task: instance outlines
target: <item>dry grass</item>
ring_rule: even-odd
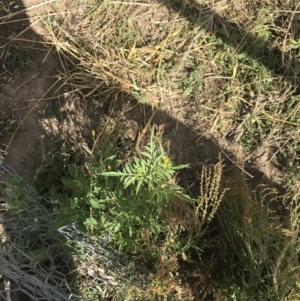
[[[151,12],[157,5],[144,6],[120,4],[109,1],[104,1],[98,6],[94,6],[92,1],[80,6],[81,13],[79,25],[70,24],[72,17],[78,18],[79,10],[74,3],[74,11],[60,22],[49,19],[46,24],[51,41],[58,51],[64,71],[60,75],[66,83],[71,84],[74,89],[82,93],[85,98],[96,92],[100,97],[111,98],[117,97],[121,92],[132,95],[140,101],[145,101],[157,106],[160,102],[159,96],[167,94],[161,82],[162,62],[167,59],[166,44],[173,40],[175,32],[165,33],[155,41],[147,42],[149,38],[142,35],[141,30],[138,25],[143,17]],[[152,102],[148,101],[150,95]],[[75,67],[75,72],[71,71]],[[174,21],[173,28],[176,22]]]
[[[164,107],[170,114],[197,131],[213,137],[218,141],[221,137],[233,145],[243,150],[242,164],[255,164],[255,152],[262,148],[267,155],[264,163],[281,170],[283,183],[288,193],[282,198],[267,189],[262,189],[253,194],[242,174],[229,174],[227,182],[221,182],[222,164],[218,164],[212,169],[204,167],[200,179],[200,202],[192,206],[181,200],[174,200],[172,210],[165,216],[171,221],[164,245],[160,246],[164,258],[158,259],[156,272],[148,289],[140,298],[152,298],[159,300],[158,294],[166,298],[174,291],[184,291],[182,301],[191,298],[190,290],[175,277],[180,270],[177,265],[178,258],[187,264],[193,261],[195,252],[201,272],[190,271],[196,276],[195,282],[215,276],[205,283],[205,294],[217,300],[297,300],[299,296],[299,206],[300,146],[298,141],[300,136],[299,59],[299,5],[293,1],[241,1],[144,0],[139,2],[102,0],[98,2],[88,0],[70,2],[66,8],[59,0],[53,7],[57,12],[42,19],[48,33],[46,45],[58,54],[61,65],[60,79],[62,84],[81,96],[82,100],[102,101],[107,100],[114,104],[116,100],[134,99],[139,103],[146,103],[154,107]],[[191,244],[179,254],[175,247],[183,236],[186,245]],[[133,287],[128,290],[128,294],[142,294]],[[220,185],[230,189],[224,196]],[[206,248],[203,254],[198,249],[202,247]],[[8,22],[7,17],[1,17],[4,22]]]
[[[226,196],[218,212],[218,226],[222,232],[218,247],[220,251],[220,263],[227,272],[224,273],[225,277],[221,282],[218,274],[216,282],[225,284],[218,292],[218,300],[222,300],[231,294],[235,296],[236,300],[253,300],[258,297],[267,300],[294,300],[295,296],[299,296],[299,288],[296,284],[299,280],[298,272],[299,264],[298,256],[299,242],[295,237],[299,235],[299,230],[293,227],[296,217],[299,226],[297,214],[298,210],[290,196],[286,195],[285,199],[289,202],[281,202],[277,190],[259,186],[255,192],[250,191],[238,171],[234,176],[228,179],[226,184],[232,188]],[[299,196],[298,191],[293,198],[298,200]],[[233,283],[229,281],[228,276],[232,279],[236,279]],[[285,203],[284,208],[280,206]],[[232,181],[236,184],[230,183]]]
[[[287,1],[274,8],[273,2],[252,2],[245,5],[240,1],[230,1],[226,4],[222,1],[209,3],[200,0],[198,5],[189,0],[183,3],[176,1],[159,1],[147,0],[140,3],[112,1],[105,0],[96,5],[91,0],[79,4],[72,2],[67,13],[64,12],[60,18],[49,16],[45,25],[49,35],[49,39],[59,54],[63,71],[60,76],[64,84],[70,84],[74,91],[80,92],[83,98],[91,96],[99,100],[115,100],[123,95],[154,106],[164,106],[184,122],[219,139],[220,134],[231,142],[245,149],[245,157],[251,160],[252,155],[258,147],[263,147],[267,153],[270,162],[286,166],[296,166],[299,160],[299,148],[295,139],[299,134],[300,121],[298,87],[297,52],[297,7]],[[192,6],[200,8],[199,14]]]

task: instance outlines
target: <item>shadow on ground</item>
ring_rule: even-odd
[[[22,35],[18,35],[30,26],[25,14],[19,14],[14,18],[7,19],[2,17],[12,8],[7,0],[4,4],[5,11],[0,12],[0,50],[1,58],[0,75],[2,79],[0,94],[0,110],[4,112],[12,112],[12,120],[20,127],[13,136],[1,132],[0,143],[4,146],[8,146],[6,159],[6,163],[16,170],[22,177],[34,178],[44,157],[55,150],[55,142],[61,138],[62,128],[54,113],[57,107],[60,113],[59,103],[55,99],[54,93],[56,86],[54,76],[59,70],[59,63],[54,55],[38,43],[31,42],[43,40],[35,32],[29,29]],[[222,150],[216,142],[206,137],[202,137],[184,124],[159,109],[152,123],[165,125],[163,138],[166,148],[169,152],[171,158],[176,164],[191,163],[191,169],[185,173],[181,180],[191,190],[197,189],[198,174],[203,164],[215,164],[219,159],[220,153],[226,164],[226,172],[232,168],[236,168],[231,154]],[[213,19],[213,26],[212,31],[226,43],[233,45],[250,56],[263,64],[276,75],[284,76],[288,70],[284,69],[280,63],[282,54],[278,49],[270,49],[261,41],[257,41],[253,35],[244,32],[234,24],[228,21],[208,7],[194,3],[193,8],[185,8],[181,1],[166,1],[160,0],[160,4],[166,4],[183,17],[193,22],[199,19],[199,15],[208,16]],[[85,107],[74,108],[74,121],[77,125],[77,133],[84,132],[87,136],[91,129],[97,127],[97,117],[105,114],[102,107],[94,108],[85,104]],[[150,117],[151,107],[136,106],[124,116],[128,122],[135,122],[138,130],[142,130],[145,121]],[[15,36],[27,38],[30,42],[8,41]],[[246,49],[248,44],[257,44],[257,51],[253,53]],[[228,36],[222,35],[215,27],[227,27]],[[264,176],[253,167],[256,176],[255,181],[259,181]],[[17,12],[23,9],[22,3],[18,2]],[[13,22],[19,18],[24,20],[19,22]],[[143,116],[144,108],[146,112],[148,116]],[[0,128],[0,132],[5,131],[4,127]],[[38,44],[38,50],[34,50]]]
[[[226,18],[226,14],[230,10],[225,6],[220,11],[224,13],[218,13],[207,5],[199,4],[197,0],[189,0],[185,2],[180,0],[157,0],[157,2],[163,5],[166,5],[174,11],[177,12],[180,17],[185,18],[191,23],[201,25],[198,20],[203,20],[203,30],[215,34],[217,38],[221,39],[224,44],[232,46],[236,48],[236,52],[241,53],[246,53],[248,57],[257,61],[271,71],[275,78],[277,76],[283,77],[293,85],[298,86],[299,82],[298,74],[296,70],[296,62],[294,66],[289,64],[293,60],[288,53],[284,53],[277,47],[270,47],[269,41],[265,41],[256,37],[252,34],[243,29],[243,24],[233,23]],[[284,14],[285,9],[283,8],[282,18],[278,17],[278,23],[280,23],[284,26],[284,20],[288,19],[288,16]],[[243,12],[253,9],[252,5],[257,5],[250,2],[247,2],[243,8]],[[289,13],[292,11],[291,7]]]
[[[35,171],[41,162],[38,154],[47,155],[51,144],[55,146],[55,140],[60,136],[57,128],[54,134],[46,131],[38,124],[41,119],[49,119],[49,115],[53,115],[55,109],[53,96],[49,90],[54,83],[54,79],[50,78],[57,73],[59,65],[53,54],[49,55],[48,50],[42,47],[30,57],[26,49],[34,48],[32,41],[41,41],[41,37],[29,28],[28,20],[15,23],[13,18],[8,20],[2,17],[1,22],[0,43],[2,66],[2,78],[7,78],[6,84],[2,84],[0,98],[0,105],[13,112],[15,124],[22,122],[22,126],[13,139],[2,139],[1,143],[5,145],[9,144],[9,149],[6,161],[22,175],[31,178],[35,176]],[[186,18],[192,23],[199,22],[200,17],[211,20],[207,29],[215,33],[224,43],[235,46],[239,52],[243,52],[263,64],[276,75],[284,76],[288,70],[284,70],[281,63],[282,53],[277,49],[269,49],[268,45],[258,40],[251,34],[245,32],[232,22],[227,21],[225,17],[220,15],[207,6],[198,4],[193,0],[193,6],[184,5],[181,1],[172,1],[161,0],[157,2],[168,6],[182,17]],[[191,128],[188,135],[187,130],[183,131],[179,121],[172,122],[165,117],[159,118],[164,113],[158,113],[156,119],[161,121],[165,119],[166,126],[165,139],[170,140],[169,136],[173,134],[174,140],[170,145],[170,151],[176,160],[185,156],[192,163],[195,159],[195,142],[201,140],[202,145],[207,144],[199,153],[201,158],[195,161],[207,162],[216,160],[216,153],[221,151],[214,141],[198,137]],[[14,36],[31,40],[30,44],[22,42],[6,42]],[[5,4],[6,11],[11,10],[8,0]],[[256,45],[256,52],[252,51],[253,47],[248,49],[247,45]],[[27,20],[25,15],[17,15],[16,18]],[[26,66],[19,66],[20,62],[26,62]],[[19,5],[16,10],[20,10],[23,6]],[[86,121],[91,114],[87,112]],[[226,27],[226,31],[217,29]],[[41,140],[46,135],[47,139]],[[175,125],[169,126],[169,122]],[[212,149],[217,150],[212,153]],[[24,34],[20,35],[26,29]]]
[[[12,167],[22,176],[29,178],[34,177],[35,171],[41,162],[41,158],[45,155],[45,144],[48,152],[51,148],[51,141],[42,142],[42,130],[37,121],[44,116],[54,111],[54,102],[53,93],[56,87],[54,77],[57,73],[59,65],[57,60],[53,54],[42,44],[43,39],[31,29],[31,25],[26,14],[17,12],[24,11],[24,7],[21,2],[17,2],[3,1],[0,8],[0,110],[4,116],[0,122],[0,148],[3,154],[8,150],[6,158],[6,163]],[[14,17],[7,17],[8,13]]]
[[[39,197],[35,195],[31,188],[24,186],[24,182],[16,175],[15,170],[22,177],[33,179],[37,169],[46,153],[54,150],[53,142],[42,142],[42,136],[44,132],[39,120],[53,111],[54,105],[53,95],[55,88],[55,80],[53,76],[58,72],[59,65],[54,55],[41,44],[43,38],[32,30],[22,1],[5,1],[0,2],[0,181],[7,179],[11,184],[12,190],[8,192],[9,202],[4,201],[8,199],[5,194],[0,191],[1,201],[0,224],[0,249],[1,254],[0,275],[0,301],[11,301],[54,300],[57,291],[60,300],[64,300],[60,291],[62,282],[65,290],[69,285],[63,278],[57,279],[64,269],[61,259],[65,258],[71,268],[74,264],[71,257],[66,255],[64,242],[53,239],[56,234],[48,232],[48,225],[52,214],[48,212],[45,203],[41,206]],[[34,220],[40,218],[41,223],[40,230],[34,229]],[[53,248],[56,248],[56,256],[52,256]],[[45,252],[46,258],[36,253]],[[2,164],[3,156],[7,165]],[[53,277],[53,271],[58,272]],[[38,269],[40,274],[34,273]],[[37,212],[42,208],[42,212]]]

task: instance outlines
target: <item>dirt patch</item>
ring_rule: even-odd
[[[0,96],[1,103],[12,111],[13,116],[18,125],[15,133],[11,136],[4,136],[1,142],[7,149],[6,163],[16,170],[21,176],[31,178],[34,174],[43,152],[43,145],[41,140],[45,132],[39,124],[39,119],[53,111],[54,107],[54,102],[53,93],[55,88],[53,85],[55,81],[53,77],[57,71],[58,66],[54,57],[50,54],[44,62],[44,56],[38,57],[35,61],[30,64],[27,71],[23,72],[19,70],[15,72],[8,84],[3,86],[3,90]]]

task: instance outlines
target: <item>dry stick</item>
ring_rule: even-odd
[[[110,119],[111,115],[111,113],[110,113],[102,129],[97,136],[95,140],[94,138],[94,142],[92,148],[90,152],[92,153],[90,154],[93,154],[96,146],[105,129]]]
[[[27,113],[23,119],[21,121],[17,127],[15,131],[7,145],[7,149],[8,149],[14,138],[17,132],[18,131],[25,120],[30,114],[37,106],[48,92],[56,85],[59,80],[60,82],[60,78],[59,78],[38,100]]]
[[[216,141],[214,137],[211,137],[212,140],[215,144],[226,157],[237,167],[246,174],[250,177],[253,178],[254,176],[249,173],[243,168],[234,162],[226,153],[220,146]]]
[[[271,163],[271,162],[276,156],[281,150],[282,152],[283,147],[285,147],[288,142],[289,142],[290,138],[289,136],[284,143],[280,146],[279,147],[277,150],[271,157],[264,165],[269,164],[267,163]]]
[[[30,81],[40,74],[40,72],[38,72],[38,73],[34,75],[23,83],[16,88],[10,95],[12,95],[17,91],[23,86],[25,85]]]
[[[21,14],[27,12],[31,10],[47,4],[49,4],[53,2],[56,2],[56,0],[52,0],[43,2],[37,4],[21,10],[2,17],[0,17],[0,20],[4,20],[9,19],[19,14]],[[4,24],[3,22],[2,24]]]
[[[132,5],[147,6],[152,7],[155,5],[153,4],[149,4],[137,2],[131,2],[115,1],[110,1],[110,4],[121,4]]]
[[[138,133],[138,136],[135,145],[134,150],[132,150],[127,154],[125,159],[124,159],[120,162],[117,165],[117,167],[121,166],[130,156],[131,154],[135,152],[138,153],[139,151],[140,145],[146,132],[149,127],[154,116],[157,111],[157,108],[155,108],[147,123],[141,132]]]
[[[62,94],[61,94],[51,97],[43,98],[43,100],[51,100],[56,99],[60,97],[63,97],[65,93]],[[39,100],[35,98],[31,99],[24,100],[24,102],[34,102]],[[70,93],[70,94],[74,92],[72,91],[67,92]]]
[[[22,31],[13,38],[12,37],[8,43],[12,43],[11,42],[16,40],[17,39],[23,34],[27,31],[42,19],[42,18],[40,19],[35,21],[28,26]],[[5,43],[4,47],[6,45]]]
[[[54,16],[59,14],[60,15],[68,12],[70,11],[64,11],[60,12],[47,13],[44,15],[39,15],[39,20],[35,20],[38,21],[44,19],[45,17]],[[27,18],[13,20],[9,21],[5,21],[5,23],[1,23],[1,24],[5,24],[5,25],[13,23],[16,23],[24,21],[29,21],[32,19],[29,17],[25,17]],[[13,38],[6,38],[9,39],[15,39]],[[34,17],[38,17],[36,16],[38,15],[34,16]],[[35,41],[33,42],[37,42],[39,41]],[[27,41],[29,41],[28,39]],[[31,40],[30,42],[32,42]]]
[[[28,26],[22,31],[14,37],[13,38],[9,38],[9,41],[7,43],[0,47],[1,48],[3,48],[13,41],[17,40],[18,38],[33,26],[41,20],[37,20],[35,21],[31,24]]]
[[[142,130],[143,131],[139,132],[135,145],[135,149],[134,147],[135,152],[138,152],[140,147],[141,142],[143,139],[147,130],[149,127],[157,111],[157,107],[156,107],[153,112],[145,126]]]

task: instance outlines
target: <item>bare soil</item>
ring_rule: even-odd
[[[5,69],[1,70],[4,84],[0,87],[0,111],[8,115],[12,114],[11,118],[16,121],[17,127],[13,135],[5,132],[0,138],[0,143],[7,153],[6,162],[18,172],[21,176],[33,179],[45,157],[56,149],[56,143],[61,137],[65,136],[76,141],[78,135],[90,136],[93,130],[100,132],[101,122],[107,112],[104,106],[96,106],[79,98],[70,98],[67,92],[59,88],[61,83],[55,84],[60,65],[59,60],[55,55],[42,49],[36,50],[31,50],[31,55],[26,52],[28,44],[18,41],[6,45]],[[272,182],[280,184],[280,173],[269,163],[267,150],[258,150],[253,154],[244,154],[240,148],[231,144],[218,134],[207,131],[207,125],[203,119],[193,124],[189,122],[191,111],[184,115],[184,104],[179,99],[174,106],[174,100],[166,99],[167,102],[162,110],[158,111],[152,123],[165,125],[163,137],[171,158],[175,163],[190,163],[193,171],[186,181],[192,184],[197,176],[197,172],[203,164],[215,164],[219,159],[219,154],[221,154],[228,167],[236,166],[250,177],[258,172]],[[39,7],[35,10],[30,10],[30,21],[23,21],[10,27],[4,26],[1,30],[0,39],[2,47],[7,43],[9,37],[16,36],[26,29],[23,37],[32,41],[42,41],[47,38],[44,30],[35,24],[36,17],[46,7]],[[137,136],[137,132],[142,129],[150,115],[151,108],[128,103],[121,109],[125,112],[123,121],[130,134],[126,134],[133,139]],[[165,11],[151,12],[158,18]],[[140,27],[147,31],[147,19]],[[22,63],[26,58],[30,61],[23,66]],[[28,0],[24,5],[33,5]],[[60,102],[61,98],[69,101]],[[17,58],[23,53],[25,57]],[[13,58],[15,63],[10,63]],[[36,48],[31,45],[30,49]],[[57,95],[62,94],[63,98]]]
[[[30,178],[35,174],[35,170],[43,155],[43,145],[41,140],[46,133],[40,122],[46,115],[53,111],[54,103],[52,96],[53,91],[52,87],[54,80],[51,76],[55,74],[58,66],[53,56],[48,56],[47,60],[43,62],[44,57],[41,56],[29,65],[27,71],[23,72],[19,70],[15,71],[10,82],[3,86],[3,90],[0,95],[1,102],[13,112],[13,115],[17,122],[19,129],[15,132],[13,136],[4,137],[1,142],[7,149],[6,163],[15,169],[21,176]]]

